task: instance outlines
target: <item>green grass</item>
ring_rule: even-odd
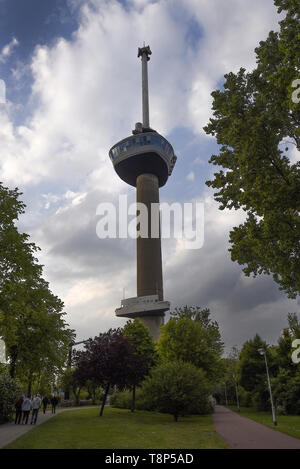
[[[153,412],[139,411],[132,413],[128,410],[109,408],[105,409],[103,417],[98,417],[99,409],[87,409],[63,412],[52,418],[43,424],[28,432],[4,448],[11,449],[123,449],[159,449],[228,448],[227,444],[215,432],[211,416],[191,416],[182,418],[176,423],[170,415]]]
[[[241,407],[241,411],[239,414],[278,431],[285,433],[296,438],[300,438],[300,416],[295,416],[287,415],[289,416],[281,415],[277,416],[277,421],[278,425],[276,426],[273,424],[271,412],[256,411],[255,409],[251,408]],[[228,406],[228,408],[238,413],[236,406]]]

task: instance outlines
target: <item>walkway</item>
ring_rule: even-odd
[[[28,422],[30,422],[26,425],[15,425],[13,421],[13,423],[8,423],[0,425],[0,448],[2,448],[10,443],[15,440],[22,435],[33,428],[45,422],[55,415],[65,411],[74,410],[80,410],[94,407],[96,406],[90,406],[86,407],[80,406],[82,407],[77,407],[65,408],[56,410],[56,414],[52,414],[49,410],[44,414],[40,409],[36,425],[30,425],[31,418],[31,414],[30,414]]]
[[[265,426],[247,418],[241,416],[222,406],[216,406],[213,416],[214,425],[217,432],[228,444],[233,449],[300,449],[300,439],[295,438]]]

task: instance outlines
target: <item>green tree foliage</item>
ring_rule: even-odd
[[[300,339],[300,324],[296,313],[292,314],[288,314],[288,327],[283,330],[278,340],[278,345],[276,348],[276,362],[278,366],[278,371],[272,381],[272,387],[276,406],[280,409],[282,413],[293,414],[300,414],[300,365],[292,361],[292,355],[293,351],[292,342],[296,339]]]
[[[154,364],[157,358],[154,341],[150,335],[148,328],[147,329],[137,317],[136,319],[127,322],[123,329],[123,335],[129,339],[133,346],[138,362],[132,361],[132,368],[128,378],[128,383],[132,388],[132,400],[131,411],[135,411],[135,402],[136,388],[148,374],[150,369]]]
[[[296,313],[289,313],[287,318],[288,322],[288,327],[283,330],[278,340],[277,354],[278,356],[277,361],[279,367],[283,368],[291,374],[295,375],[296,371],[296,367],[292,360],[292,355],[293,351],[292,342],[296,339],[300,339],[300,324]]]
[[[107,332],[103,333],[93,339],[89,339],[85,344],[85,351],[74,352],[74,355],[76,367],[73,373],[73,376],[76,382],[82,385],[86,384],[87,380],[93,380],[95,384],[103,387],[105,390],[99,416],[103,416],[104,407],[109,391],[112,386],[116,386],[123,390],[127,386],[131,386],[136,375],[136,369],[143,367],[144,357],[136,353],[132,343],[128,338],[124,336],[122,330],[120,329],[111,329]]]
[[[202,314],[196,315],[195,320],[191,319],[189,315],[195,316],[195,311],[199,313],[200,308],[186,308],[175,311],[168,323],[161,328],[161,334],[158,343],[158,349],[160,357],[165,361],[176,361],[180,360],[191,363],[204,371],[209,379],[214,380],[220,375],[220,360],[223,348],[223,344],[221,340],[218,324],[210,319],[208,310]]]
[[[153,369],[150,377],[146,378],[142,388],[144,394],[158,411],[168,413],[174,416],[174,420],[177,421],[180,415],[192,413],[207,413],[212,410],[208,399],[210,391],[210,387],[203,371],[199,369],[190,363],[179,361],[165,362]]]
[[[24,213],[25,205],[19,200],[20,194],[17,189],[13,190],[6,189],[0,182],[0,333],[6,345],[6,351],[10,366],[10,374],[12,378],[17,374],[22,380],[27,380],[27,392],[31,394],[31,387],[34,379],[39,379],[42,373],[54,374],[63,367],[68,349],[68,344],[74,335],[63,319],[63,303],[50,291],[48,283],[42,278],[42,268],[35,256],[39,248],[29,241],[29,235],[17,231],[16,222],[21,214]]]
[[[123,390],[116,390],[113,394],[110,399],[110,405],[119,408],[132,409],[132,391],[128,389]],[[145,394],[144,389],[143,391],[143,386],[136,388],[136,398],[135,407],[137,410],[141,410],[152,411],[156,410],[151,396]]]
[[[269,370],[271,377],[275,376],[278,370],[276,347],[267,347],[267,345],[257,333],[254,338],[245,342],[240,353],[237,368],[238,383],[245,389],[243,390],[250,392],[252,397],[252,404],[259,410],[264,410],[269,408],[269,392],[267,382],[266,367],[264,357],[257,351],[262,348],[266,350]]]
[[[219,386],[215,389],[214,395],[221,404],[226,404],[225,389],[225,385],[226,387],[227,402],[231,404],[236,404],[237,402],[236,390],[237,378],[237,368],[239,353],[238,349],[236,347],[232,347],[228,357],[221,359],[221,366],[222,374]]]
[[[300,162],[292,163],[287,153],[290,146],[300,149],[300,105],[292,102],[293,81],[300,78],[299,58],[300,54],[300,3],[296,0],[274,0],[279,12],[285,12],[285,17],[280,23],[280,32],[270,32],[268,38],[256,48],[257,66],[252,72],[248,73],[242,67],[237,74],[231,73],[225,75],[224,91],[213,91],[213,117],[204,129],[206,133],[215,136],[220,147],[220,154],[211,156],[210,163],[222,167],[207,184],[217,190],[214,197],[220,204],[220,209],[243,209],[247,214],[246,221],[233,229],[230,234],[231,258],[243,266],[245,275],[271,274],[280,287],[291,297],[296,297],[300,290],[300,218],[299,214],[300,200]]]
[[[19,388],[15,380],[11,378],[8,374],[4,373],[0,373],[0,423],[10,420],[11,417],[14,411],[14,406],[20,392]]]

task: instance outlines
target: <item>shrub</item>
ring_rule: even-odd
[[[60,404],[61,407],[71,407],[75,405],[76,404],[72,401],[68,400],[62,400]]]
[[[110,404],[114,407],[120,408],[131,409],[132,403],[132,392],[129,390],[125,390],[123,391],[117,391],[111,396],[110,400]],[[142,388],[136,388],[136,397],[135,408],[138,410],[154,410],[154,406],[152,400],[147,397],[144,392]]]
[[[0,422],[2,423],[10,420],[14,411],[14,406],[19,394],[20,394],[20,390],[16,382],[7,374],[0,374]]]
[[[277,405],[279,406],[276,406],[276,411],[277,415],[285,415],[287,414],[285,406],[281,405]]]
[[[213,406],[209,403],[210,387],[203,371],[190,363],[181,361],[170,362],[164,363],[152,370],[151,376],[147,378],[143,384],[142,391],[147,401],[151,401],[155,409],[161,412],[169,413],[174,416],[176,422],[180,415],[191,414],[203,414],[213,412]]]
[[[247,391],[241,386],[239,386],[238,389],[240,404],[241,406],[246,407],[251,407],[252,403],[252,399],[251,392]]]

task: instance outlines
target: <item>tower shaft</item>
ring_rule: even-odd
[[[161,249],[161,245],[160,230],[158,225],[158,237],[152,237],[152,227],[156,223],[155,216],[152,211],[153,206],[158,208],[159,200],[159,188],[158,177],[153,174],[143,174],[137,177],[137,203],[142,203],[147,208],[148,216],[148,238],[137,237],[137,296],[158,295],[159,300],[163,300],[162,258]],[[159,221],[159,211],[157,217]]]

